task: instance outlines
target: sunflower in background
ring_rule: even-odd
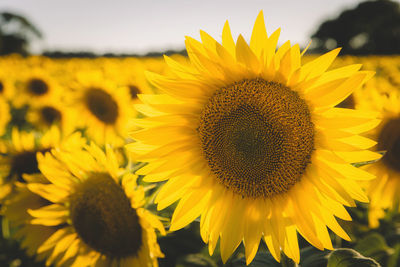
[[[129,90],[125,87],[118,87],[114,82],[105,79],[101,72],[84,72],[77,75],[77,82],[75,90],[71,94],[69,100],[67,100],[80,116],[78,126],[85,127],[88,137],[99,144],[103,144],[107,143],[117,145],[122,145],[127,134],[127,123],[128,119],[133,113],[133,108],[130,102]]]
[[[4,135],[7,126],[11,118],[9,106],[5,99],[1,97],[0,98],[0,136]]]
[[[13,75],[10,72],[3,69],[0,72],[0,97],[8,101],[9,100],[13,98],[15,93],[15,88],[13,83],[14,81]]]
[[[36,129],[44,131],[50,128],[54,125],[60,128],[61,132],[65,134],[72,133],[77,127],[78,115],[76,111],[65,103],[61,97],[55,97],[48,101],[44,101],[34,102],[30,105],[26,115],[27,121],[31,123]]]
[[[227,22],[222,33],[222,45],[204,32],[200,32],[202,43],[187,36],[185,44],[191,64],[181,64],[165,56],[166,62],[172,74],[167,76],[149,74],[148,78],[164,95],[138,95],[144,104],[136,105],[137,109],[149,118],[132,120],[135,124],[145,128],[130,135],[137,141],[128,145],[139,161],[149,163],[136,173],[147,176],[143,179],[148,182],[167,181],[161,188],[155,200],[160,210],[179,200],[171,221],[171,232],[184,227],[200,216],[200,230],[203,240],[209,244],[209,251],[211,255],[219,239],[222,261],[226,261],[243,240],[245,248],[246,264],[250,263],[256,254],[261,238],[265,241],[272,255],[279,261],[282,251],[297,263],[300,259],[297,232],[318,249],[333,249],[328,228],[345,240],[350,238],[337,222],[335,217],[347,220],[352,220],[343,206],[355,206],[355,200],[369,202],[357,180],[370,180],[375,176],[355,167],[351,163],[378,159],[381,155],[368,150],[375,142],[359,135],[379,124],[379,120],[371,117],[374,113],[334,107],[374,75],[370,71],[359,71],[361,65],[352,65],[327,71],[339,52],[338,48],[304,65],[300,64],[302,56],[298,45],[291,46],[289,40],[276,50],[280,29],[267,36],[262,11],[255,22],[249,46],[240,34],[235,44]]]
[[[27,183],[50,183],[40,174],[36,174],[32,175],[24,175],[24,183],[17,181],[15,183],[15,192],[7,199],[4,202],[1,209],[1,213],[4,217],[3,226],[7,225],[11,233],[10,237],[20,242],[20,247],[26,251],[27,255],[33,257],[38,261],[42,261],[51,254],[47,253],[36,253],[39,246],[55,232],[58,228],[39,225],[34,225],[30,223],[33,218],[28,212],[28,209],[38,209],[48,204],[47,200],[31,192],[27,187]]]
[[[19,96],[12,99],[12,104],[18,108],[24,105],[29,104],[33,102],[37,102],[41,101],[45,102],[58,95],[61,94],[61,90],[56,80],[49,75],[47,71],[37,67],[25,72],[23,76],[17,78],[16,85],[16,93]]]
[[[112,80],[120,86],[127,87],[129,90],[129,95],[131,100],[134,105],[140,102],[138,99],[138,94],[150,94],[155,93],[145,77],[145,73],[146,69],[144,65],[141,60],[134,58],[127,58],[120,61],[108,61],[104,68],[105,76]]]
[[[378,111],[382,120],[380,124],[377,128],[370,132],[371,137],[375,139],[378,143],[375,148],[378,152],[385,152],[381,160],[362,167],[378,177],[367,184],[367,192],[370,199],[369,210],[369,223],[372,228],[379,226],[379,219],[383,218],[385,209],[392,209],[400,204],[400,93],[398,89],[378,91],[374,88],[370,88],[362,93],[359,99],[359,108]]]
[[[82,145],[85,140],[81,138],[79,133],[71,134],[73,135],[67,137],[61,133],[59,129],[55,126],[53,126],[48,131],[43,134],[36,132],[26,132],[20,131],[16,128],[12,128],[11,140],[1,140],[1,146],[4,150],[0,158],[0,202],[11,193],[15,187],[15,181],[25,182],[23,175],[26,174],[36,174],[40,173],[37,160],[37,154],[40,154],[48,152],[53,148],[61,145],[62,146],[71,149]]]
[[[136,177],[120,166],[112,149],[107,146],[105,154],[97,145],[92,144],[81,149],[77,149],[67,153],[60,150],[52,150],[52,154],[38,155],[39,169],[51,183],[29,183],[27,186],[30,190],[48,201],[47,205],[37,209],[27,210],[33,218],[31,223],[57,229],[38,249],[38,253],[50,252],[51,256],[46,260],[47,265],[65,266],[157,266],[157,258],[163,256],[157,243],[155,228],[161,233],[166,234],[163,226],[156,216],[143,208],[145,204],[144,189],[136,184]]]

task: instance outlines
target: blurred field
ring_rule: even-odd
[[[7,158],[10,154],[10,142],[13,129],[21,131],[32,132],[37,136],[42,136],[56,124],[64,135],[76,131],[81,131],[86,138],[101,145],[110,144],[121,148],[121,158],[128,158],[122,147],[129,142],[126,125],[130,125],[130,118],[143,116],[132,107],[139,103],[138,94],[159,93],[145,78],[147,71],[163,74],[167,72],[163,57],[147,58],[107,58],[85,59],[80,58],[62,59],[52,59],[38,56],[26,57],[12,55],[0,58],[0,100],[2,106],[0,118],[0,133],[2,134],[0,144],[1,158]],[[351,229],[353,242],[345,242],[336,237],[335,247],[357,247],[359,251],[366,252],[368,256],[385,263],[391,261],[395,267],[400,257],[400,239],[396,233],[398,218],[392,214],[387,215],[379,228],[374,230],[368,229],[366,207],[361,205],[361,209],[350,211],[355,222],[343,224],[346,229]],[[212,257],[208,256],[206,247],[198,238],[197,225],[159,241],[166,256],[163,266],[168,266],[168,261],[181,263],[177,266],[218,266],[221,262],[217,253]],[[369,89],[382,93],[400,89],[400,56],[344,56],[336,59],[331,69],[350,64],[363,64],[362,69],[376,71],[375,75],[362,90]],[[86,118],[79,105],[80,90],[85,90],[88,86],[94,88],[106,88],[116,102],[124,108],[129,116],[121,117],[122,121],[114,125],[98,122],[94,122]],[[13,266],[34,266],[31,260],[16,250],[18,245],[13,241],[1,239],[0,264],[15,264]],[[312,254],[303,239],[301,260],[313,262],[309,257],[325,257],[326,253],[318,254],[315,250]],[[239,250],[226,266],[241,266],[243,253]],[[343,107],[357,108],[361,93],[357,93],[359,98],[343,103]],[[361,247],[372,239],[382,243],[366,248]],[[9,230],[3,221],[3,235],[9,240]],[[179,55],[170,56],[181,62],[187,62],[186,57]],[[317,57],[317,55],[303,56],[303,64]],[[8,169],[3,159],[0,163],[0,170]],[[52,113],[46,113],[45,107],[54,109]],[[169,217],[172,210],[166,210],[164,216]],[[188,250],[184,251],[183,247],[186,241]],[[379,236],[370,237],[373,232]],[[259,263],[256,256],[255,264]],[[32,94],[36,90],[39,94]],[[98,132],[102,132],[100,139]],[[31,85],[34,80],[36,85]]]

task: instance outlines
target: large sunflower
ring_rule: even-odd
[[[55,150],[45,155],[38,155],[39,168],[51,184],[31,183],[27,185],[30,190],[49,201],[49,204],[39,209],[28,211],[33,218],[30,223],[59,229],[38,248],[38,254],[49,250],[51,254],[46,263],[60,266],[157,266],[157,258],[163,256],[157,243],[155,228],[165,235],[162,223],[153,215],[142,206],[145,205],[143,188],[136,185],[136,177],[126,170],[119,167],[116,156],[108,146],[105,153],[98,147],[93,144],[84,148],[67,153]]]
[[[393,208],[400,203],[400,94],[396,88],[388,92],[378,92],[372,89],[364,91],[362,96],[359,100],[359,108],[366,108],[380,112],[380,117],[382,121],[380,125],[370,133],[378,142],[376,150],[385,153],[381,160],[363,167],[363,168],[376,175],[377,179],[371,181],[368,185],[367,193],[370,198],[369,213],[369,223],[371,227],[377,227],[379,224],[379,219],[384,216],[384,209]]]
[[[202,42],[186,37],[186,46],[191,64],[183,65],[166,57],[166,61],[173,75],[167,77],[149,73],[150,81],[166,94],[158,95],[138,95],[145,104],[137,105],[137,109],[149,117],[133,121],[144,129],[131,133],[136,142],[128,145],[139,161],[148,162],[137,174],[147,175],[144,181],[153,182],[168,180],[162,187],[156,199],[159,209],[163,209],[176,201],[180,200],[173,214],[170,230],[176,230],[185,226],[200,216],[201,235],[204,241],[209,243],[209,250],[212,254],[219,238],[222,260],[225,262],[243,239],[247,263],[251,262],[257,251],[260,239],[264,240],[275,259],[280,261],[280,250],[295,261],[299,262],[298,232],[315,247],[333,249],[327,227],[344,239],[350,239],[336,221],[335,216],[347,220],[351,219],[343,206],[355,206],[355,200],[367,202],[367,198],[356,181],[375,178],[370,174],[349,164],[379,158],[379,154],[365,150],[376,143],[358,134],[377,126],[379,120],[370,118],[371,113],[334,107],[372,76],[372,72],[360,71],[360,64],[327,71],[340,49],[334,50],[302,66],[299,45],[291,46],[289,40],[276,51],[279,30],[267,37],[262,11],[255,23],[249,46],[240,34],[235,44],[227,22],[223,28],[221,45],[204,32],[200,31]]]

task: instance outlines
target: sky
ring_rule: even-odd
[[[252,26],[260,10],[263,10],[268,33],[271,33],[280,27],[281,31],[280,43],[290,39],[292,43],[298,43],[303,47],[309,43],[311,34],[317,30],[319,24],[328,19],[335,19],[342,10],[355,7],[361,0],[305,0],[301,1],[289,0],[116,0],[0,0],[0,11],[11,11],[25,16],[40,29],[44,36],[42,40],[35,42],[32,47],[33,52],[39,53],[44,50],[84,51],[92,51],[98,53],[133,53],[142,54],[153,51],[164,51],[170,49],[184,49],[184,36],[189,36],[199,39],[199,29],[204,30],[220,42],[223,24],[228,20],[235,38],[240,33],[248,40],[251,35]]]

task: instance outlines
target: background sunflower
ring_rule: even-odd
[[[50,237],[39,246],[38,253],[50,251],[51,255],[46,260],[47,264],[54,264],[58,266],[158,266],[157,258],[163,256],[157,243],[155,228],[165,235],[163,226],[156,216],[143,208],[144,202],[144,190],[136,185],[136,177],[121,169],[114,152],[108,147],[105,154],[99,147],[93,144],[81,150],[66,152],[53,150],[51,155],[39,156],[39,169],[51,183],[29,183],[27,186],[30,190],[48,201],[48,204],[38,209],[29,209],[28,212],[33,218],[30,223],[58,229]]]

